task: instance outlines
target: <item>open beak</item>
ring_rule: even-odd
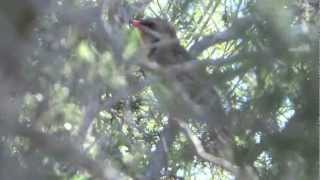
[[[130,19],[129,24],[132,26],[138,29],[141,33],[146,34],[155,38],[158,39],[160,38],[160,34],[157,32],[151,29],[145,25],[143,20],[131,20]]]

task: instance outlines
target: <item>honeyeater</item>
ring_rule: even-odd
[[[218,94],[214,87],[214,84],[210,77],[210,76],[205,67],[191,71],[181,71],[173,72],[172,79],[164,79],[159,86],[152,88],[159,102],[163,105],[172,117],[186,120],[195,119],[199,122],[206,123],[208,128],[209,136],[213,139],[217,139],[222,134],[227,134],[223,132],[227,126],[226,115]],[[140,33],[142,45],[145,49],[148,60],[156,62],[160,68],[169,68],[173,66],[179,67],[179,65],[193,60],[186,50],[181,45],[177,37],[174,26],[166,20],[158,18],[148,18],[144,19],[134,20],[130,22],[133,27],[137,28]]]

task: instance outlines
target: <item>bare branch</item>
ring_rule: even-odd
[[[94,97],[94,94],[93,97],[90,98],[88,103],[87,104],[84,108],[85,113],[83,121],[79,129],[79,130],[78,134],[80,139],[80,143],[82,143],[85,138],[87,134],[88,130],[90,127],[94,119],[100,108],[100,98],[97,93]]]
[[[161,175],[161,171],[163,167],[164,168],[167,161],[167,160],[166,156],[178,132],[178,128],[176,123],[174,120],[170,119],[168,124],[161,133],[161,138],[157,145],[156,150],[150,154],[151,160],[147,169],[144,178],[143,176],[143,180],[150,180],[159,179]]]
[[[238,167],[230,162],[222,158],[217,157],[209,153],[207,153],[202,145],[201,141],[194,135],[193,134],[191,130],[188,126],[186,122],[180,121],[179,120],[179,125],[182,129],[185,134],[192,144],[198,156],[203,159],[210,162],[214,163],[214,164],[223,168],[229,171],[234,174],[238,174]]]
[[[224,31],[203,37],[202,39],[191,46],[190,51],[191,55],[195,56],[196,57],[203,51],[211,46],[215,45],[215,44],[239,38],[239,34],[248,29],[253,23],[254,19],[250,16],[247,17],[241,18],[240,18],[234,22],[232,26],[228,29]]]
[[[272,57],[272,54],[267,50],[264,51],[244,52],[239,53],[225,58],[224,57],[215,59],[206,59],[201,61],[197,60],[193,60],[188,62],[176,65],[171,66],[167,71],[172,73],[187,72],[191,72],[198,69],[202,69],[208,66],[220,66],[235,63],[245,59],[251,60],[249,59],[256,59],[259,57]]]

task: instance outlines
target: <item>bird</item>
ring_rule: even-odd
[[[174,76],[169,76],[173,79],[165,79],[160,86],[152,89],[156,95],[156,98],[165,106],[170,115],[177,119],[196,119],[201,122],[207,124],[210,139],[222,139],[218,137],[223,134],[223,138],[230,139],[228,134],[225,130],[227,117],[218,94],[212,83],[210,76],[206,69],[202,68],[194,71],[182,71],[174,72]],[[137,28],[140,33],[141,39],[141,43],[146,52],[147,58],[151,61],[155,62],[162,68],[168,68],[191,61],[194,59],[181,44],[177,36],[174,26],[165,19],[157,18],[147,18],[143,19],[135,19],[130,21],[130,23],[133,27]],[[227,142],[221,142],[224,144]]]
[[[185,49],[181,46],[179,41],[177,38],[176,32],[173,26],[167,21],[163,19],[157,18],[149,18],[142,20],[131,20],[130,24],[135,27],[140,31],[142,41],[142,45],[146,48],[148,58],[156,62],[162,66],[168,66],[185,62],[191,60],[191,58]]]
[[[130,23],[131,25],[139,30],[141,37],[141,43],[147,53],[146,53],[149,60],[155,62],[164,68],[169,68],[172,66],[181,64],[192,61],[193,58],[181,44],[177,37],[177,35],[174,26],[165,19],[157,18],[145,18],[147,19],[131,20]],[[177,72],[174,77],[181,87],[183,91],[185,91],[188,97],[195,105],[199,105],[204,111],[208,115],[215,111],[214,108],[220,113],[222,117],[218,119],[223,119],[225,114],[223,109],[221,105],[220,99],[216,91],[212,85],[211,79],[205,68],[198,70],[190,72],[191,71],[185,71]]]

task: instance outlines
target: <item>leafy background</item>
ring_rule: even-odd
[[[319,54],[319,2],[315,0],[198,0],[66,0],[23,0],[12,0],[0,2],[0,154],[0,179],[72,179],[76,180],[93,179],[288,179],[317,179],[319,171],[319,136],[318,132],[319,90],[318,68]],[[128,23],[131,18],[160,17],[168,19],[175,26],[181,43],[196,60],[195,66],[205,66],[227,116],[230,126],[226,127],[231,137],[230,145],[226,150],[208,136],[208,125],[186,120],[184,128],[176,130],[168,129],[168,114],[162,109],[167,105],[159,103],[150,87],[162,76],[151,71],[141,71],[141,61],[145,58],[139,46],[139,35]],[[178,131],[178,136],[170,140],[170,131]],[[228,162],[233,166],[231,170],[222,162]],[[229,152],[232,156],[223,155],[220,151]]]

